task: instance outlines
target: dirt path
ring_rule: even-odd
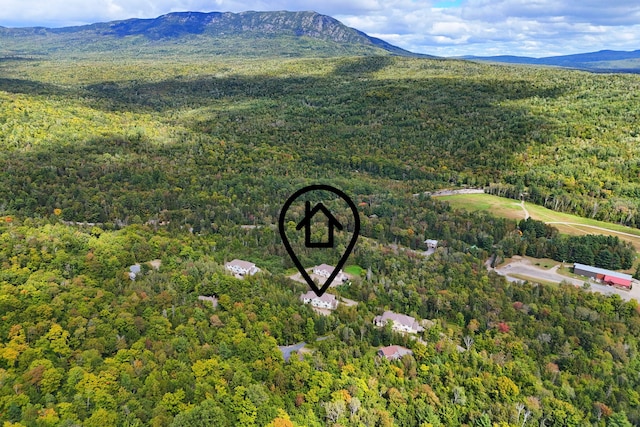
[[[520,204],[520,205],[524,212],[525,218],[524,218],[525,220],[529,218],[530,216],[530,215],[527,209],[526,209],[524,200],[522,200]]]

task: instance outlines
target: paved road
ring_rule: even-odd
[[[359,303],[358,302],[353,300],[342,297],[340,297],[340,301],[346,306],[348,307],[355,306]]]
[[[503,266],[495,269],[498,274],[509,277],[513,281],[522,280],[508,276],[519,275],[550,282],[559,283],[565,281],[576,286],[582,286],[585,280],[580,280],[564,276],[558,273],[559,264],[548,270],[540,268],[531,264],[529,260],[521,259],[522,260],[517,260]]]
[[[283,357],[285,361],[289,361],[292,352],[297,351],[295,352],[299,352],[306,344],[305,342],[301,342],[293,345],[287,346],[280,346],[279,348],[282,353]]]
[[[289,360],[292,352],[297,351],[301,357],[303,350],[306,345],[306,342],[301,342],[296,344],[287,346],[278,346],[279,350],[282,352],[284,360],[287,361]],[[327,335],[316,338],[316,342],[324,341],[332,336],[332,334]],[[310,352],[310,350],[306,348],[305,352]]]
[[[547,270],[531,264],[531,261],[527,259],[516,259],[510,263],[495,269],[494,270],[512,283],[523,280],[512,276],[517,275],[529,278],[534,282],[536,279],[554,283],[559,283],[564,281],[575,286],[582,287],[585,282],[589,282],[591,291],[601,293],[605,295],[618,294],[622,299],[627,300],[635,299],[640,302],[640,285],[636,284],[630,291],[611,286],[599,284],[587,278],[579,279],[568,277],[558,273],[559,264]]]

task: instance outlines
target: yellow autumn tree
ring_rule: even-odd
[[[267,427],[294,427],[296,426],[290,419],[289,415],[283,409],[279,409],[278,412],[278,416],[268,424],[267,423]]]

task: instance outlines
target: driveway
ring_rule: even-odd
[[[292,352],[294,352],[294,351],[299,353],[300,351],[306,344],[305,342],[301,342],[296,344],[288,346],[279,346],[279,348],[282,353],[283,357],[285,361],[289,361]]]

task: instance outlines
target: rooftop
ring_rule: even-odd
[[[331,266],[327,264],[322,264],[315,267],[315,269],[320,270],[325,270],[329,272],[330,273],[334,271],[335,267]]]
[[[332,294],[326,293],[325,292],[322,296],[318,297],[316,293],[312,291],[308,291],[307,293],[301,295],[300,299],[318,299],[325,302],[331,303],[335,301],[336,301],[336,296]]]
[[[406,315],[397,313],[390,311],[385,311],[381,317],[381,320],[392,320],[405,325],[410,326],[414,326],[420,327],[417,324],[416,319],[411,316]]]
[[[591,266],[578,263],[574,263],[574,269],[577,268],[586,271],[593,272],[591,273],[606,275],[622,279],[629,280],[633,279],[631,275],[605,269]]]
[[[400,357],[406,354],[410,354],[413,352],[407,348],[401,346],[395,345],[390,345],[392,346],[382,347],[378,351],[382,353],[382,355],[388,359],[393,357],[399,354],[401,356]]]
[[[254,265],[256,264],[247,261],[236,259],[235,259],[225,264],[228,266],[236,266],[243,269],[249,270],[256,266]]]

